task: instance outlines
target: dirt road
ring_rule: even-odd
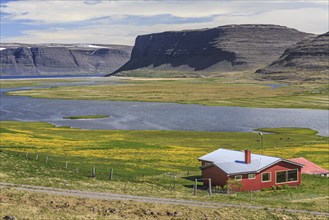
[[[265,209],[272,211],[283,211],[293,213],[304,213],[313,215],[324,216],[329,216],[329,213],[325,212],[321,212],[301,210],[286,209],[276,208],[269,208],[262,206],[245,205],[235,204],[220,203],[210,202],[194,201],[190,200],[183,200],[164,198],[150,197],[119,194],[108,193],[102,192],[96,192],[73,190],[59,189],[55,188],[38,186],[24,185],[13,184],[11,183],[0,182],[0,188],[4,188],[9,187],[19,190],[44,193],[57,195],[78,197],[95,199],[104,200],[126,200],[140,202],[145,202],[163,204],[177,205],[188,206],[207,207],[212,208],[231,207],[236,208],[261,209]]]

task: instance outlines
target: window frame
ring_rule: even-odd
[[[299,180],[299,178],[298,169],[291,169],[289,170],[285,170],[275,171],[275,182],[276,184],[282,184],[291,183],[298,182]],[[280,173],[278,172],[283,172],[287,173],[285,175],[287,181],[285,182],[280,182],[278,183],[277,180],[277,173]],[[288,171],[296,171],[297,176],[296,180],[292,181],[288,181]]]
[[[298,169],[294,169],[292,170],[288,170],[287,172],[287,176],[288,182],[297,182],[298,180]],[[296,180],[290,181],[289,180],[289,171],[296,171]]]
[[[243,175],[237,175],[233,178],[237,181],[241,181],[242,180],[242,176]],[[237,177],[241,177],[241,178],[237,179]]]
[[[257,179],[256,178],[256,174],[255,173],[251,173],[249,174],[248,175],[248,179]],[[249,176],[249,175],[253,175],[253,177],[251,178]]]
[[[262,184],[264,182],[271,182],[272,181],[272,177],[271,172],[265,172],[261,174],[261,180]],[[269,174],[269,179],[264,181],[263,179],[263,175],[265,174]]]

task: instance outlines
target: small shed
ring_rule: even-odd
[[[252,190],[260,190],[264,188],[270,188],[273,186],[287,185],[292,186],[297,186],[301,184],[301,169],[303,165],[297,162],[292,161],[280,158],[257,154],[254,154],[249,150],[240,151],[224,149],[221,148],[199,158],[201,162],[201,167],[202,175],[204,180],[204,184],[208,184],[207,179],[211,178],[211,182],[212,186],[219,186],[224,187],[229,179],[234,179],[238,181],[241,181],[242,185],[241,191]]]
[[[292,158],[288,160],[293,161],[295,161],[294,162],[303,164],[304,166],[301,170],[302,174],[308,174],[319,175],[329,177],[329,170],[327,170],[308,160],[302,157],[298,158]]]

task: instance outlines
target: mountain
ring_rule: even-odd
[[[285,51],[281,57],[266,67],[258,70],[255,72],[264,74],[264,77],[273,78],[297,78],[295,77],[304,78],[322,78],[329,75],[329,31],[327,33],[309,38],[301,41],[285,50]]]
[[[157,72],[167,72],[171,71],[178,72],[191,72],[195,73],[200,72],[211,72],[215,73],[218,72],[255,70],[269,64],[283,53],[285,49],[303,39],[313,35],[282,26],[272,25],[251,24],[253,25],[234,25],[220,26],[215,28],[196,30],[174,31],[138,36],[133,47],[131,58],[127,63],[113,73],[115,74],[128,75],[134,72],[138,75],[139,73],[148,72],[153,75]]]
[[[129,60],[132,47],[130,46],[116,45],[92,45],[70,44],[29,44],[7,43],[2,43],[0,46],[0,76],[19,75],[40,75],[75,74],[107,74],[112,72],[117,69]]]

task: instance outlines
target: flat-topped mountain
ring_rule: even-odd
[[[281,26],[273,25],[256,25],[233,25],[221,26],[209,29],[178,31],[174,31],[137,36],[132,52],[131,59],[125,65],[118,69],[115,73],[125,74],[124,71],[135,72],[139,72],[151,70],[150,75],[156,71],[209,72],[219,72],[253,70],[266,66],[281,56],[285,49],[305,38],[312,36],[312,34],[304,33],[296,30]]]
[[[286,78],[299,76],[308,78],[313,77],[319,77],[324,76],[329,74],[329,31],[327,33],[309,38],[301,41],[285,50],[285,51],[281,57],[273,62],[268,66],[264,68],[257,70],[258,73],[262,73],[269,77],[280,78],[284,77]],[[294,73],[292,74],[289,77],[289,73]]]
[[[15,75],[44,75],[67,74],[100,74],[102,73],[107,74],[112,72],[120,67],[129,60],[132,47],[130,46],[116,45],[103,45],[63,44],[32,44],[2,43],[0,46],[0,75],[4,76]]]

